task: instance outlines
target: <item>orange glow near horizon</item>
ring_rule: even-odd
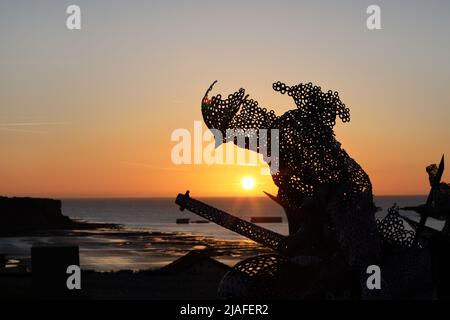
[[[429,193],[429,184],[425,167],[440,160],[442,154],[450,155],[450,97],[448,90],[450,75],[450,45],[445,40],[449,29],[448,4],[423,2],[408,6],[409,14],[404,14],[405,2],[394,1],[383,4],[386,15],[386,28],[372,32],[366,29],[364,3],[356,1],[315,1],[306,3],[295,1],[280,4],[250,1],[240,2],[238,11],[234,2],[211,2],[207,4],[165,1],[137,2],[130,6],[125,2],[83,1],[82,7],[91,17],[81,31],[67,31],[60,12],[52,2],[43,2],[34,10],[33,3],[8,1],[2,4],[2,17],[0,61],[0,196],[79,197],[173,197],[189,189],[193,197],[264,196],[263,190],[276,195],[277,189],[270,175],[260,174],[265,165],[190,164],[177,166],[171,162],[171,132],[183,127],[192,133],[194,121],[201,120],[201,101],[209,85],[218,79],[211,95],[221,93],[223,98],[243,87],[250,98],[279,115],[296,106],[291,98],[273,91],[272,83],[279,80],[289,84],[312,82],[325,90],[338,91],[341,99],[350,109],[351,122],[344,124],[337,120],[335,128],[336,137],[346,151],[369,174],[375,195],[416,195]],[[242,177],[252,177],[256,185],[248,191],[242,188]],[[443,181],[450,181],[450,168],[444,172]]]

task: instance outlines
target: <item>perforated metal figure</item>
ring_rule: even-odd
[[[377,264],[380,258],[380,240],[374,216],[376,209],[373,202],[371,181],[368,176],[355,160],[351,158],[336,139],[333,130],[337,116],[344,122],[350,121],[349,109],[341,101],[337,92],[323,92],[321,88],[310,83],[291,86],[276,81],[273,85],[274,90],[283,94],[288,94],[295,102],[296,108],[278,116],[273,112],[259,106],[257,101],[249,99],[243,88],[223,99],[220,94],[209,98],[208,94],[212,90],[214,83],[208,89],[202,101],[202,112],[205,123],[210,129],[216,129],[222,132],[226,143],[226,129],[241,129],[252,134],[259,129],[279,129],[279,171],[272,173],[273,180],[279,189],[275,200],[284,208],[288,219],[290,235],[301,229],[304,235],[299,241],[308,243],[311,248],[318,247],[331,229],[350,267],[357,271],[363,284],[362,289],[365,290],[366,269],[368,265]],[[271,140],[269,136],[269,143],[277,143]],[[259,151],[257,146],[253,151]]]
[[[436,218],[446,218],[450,213],[450,184],[443,182],[439,182],[438,186],[434,192],[433,197],[433,207],[437,213]],[[427,166],[426,170],[429,176],[430,186],[433,186],[438,170],[438,166],[436,164],[432,164]]]

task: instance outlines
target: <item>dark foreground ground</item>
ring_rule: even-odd
[[[67,276],[64,268],[61,273],[62,277],[54,273],[42,275],[37,272],[33,273],[20,266],[9,268],[0,268],[0,299],[39,299],[52,298],[63,299],[67,298],[84,299],[129,299],[133,300],[146,299],[155,300],[218,299],[217,289],[222,278],[230,269],[230,267],[212,258],[206,252],[194,250],[173,262],[159,269],[143,271],[127,271],[107,272],[81,271],[81,290],[68,290],[66,285]]]
[[[180,274],[164,275],[153,273],[148,273],[142,272],[138,273],[126,272],[103,273],[93,272],[83,272],[82,277],[82,288],[79,292],[76,297],[83,299],[124,299],[137,300],[141,299],[162,300],[184,300],[207,299],[218,299],[217,288],[221,279],[224,274],[210,274],[205,276],[204,274]],[[32,278],[31,274],[22,273],[13,275],[0,275],[0,299],[35,299],[46,298],[46,296],[34,291],[32,283]],[[64,296],[60,296],[58,298],[64,299]]]

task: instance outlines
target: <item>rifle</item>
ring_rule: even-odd
[[[213,207],[190,197],[189,190],[184,194],[179,193],[174,203],[179,204],[181,212],[186,209],[229,230],[233,231],[280,253],[285,254],[287,253],[290,247],[290,243],[295,236],[285,236],[270,230],[264,228],[234,216],[226,212]]]

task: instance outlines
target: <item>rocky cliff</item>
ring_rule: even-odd
[[[0,236],[17,235],[25,235],[42,231],[81,228],[83,229],[100,227],[103,225],[91,224],[74,221],[62,214],[61,207],[61,200],[34,198],[23,198],[15,197],[11,198],[5,197],[0,197]]]

